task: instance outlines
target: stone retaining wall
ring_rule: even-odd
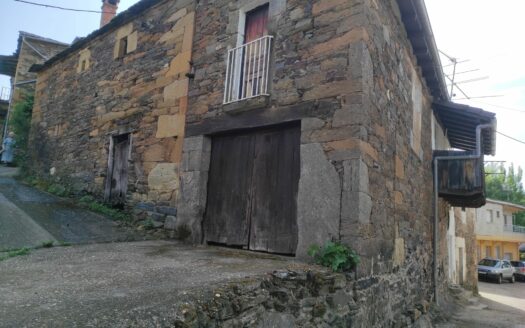
[[[191,293],[175,308],[176,314],[175,327],[315,327],[431,327],[427,315],[430,303],[424,300],[412,307],[408,307],[405,297],[408,292],[394,294],[392,286],[400,283],[403,279],[400,275],[374,276],[355,281],[351,276],[319,270],[313,271],[278,271],[263,278],[252,278],[237,282],[233,282],[211,290]]]

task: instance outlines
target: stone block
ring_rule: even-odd
[[[343,161],[343,190],[346,191],[362,192],[367,193],[369,192],[369,178],[368,167],[366,163],[360,158],[354,159]]]
[[[400,179],[404,179],[405,178],[405,174],[404,165],[400,158],[396,154],[395,159],[395,171],[396,177]]]
[[[137,49],[138,37],[138,32],[136,31],[130,34],[129,35],[127,41],[127,50],[126,48],[127,53],[130,53],[136,50]]]
[[[176,114],[174,115],[163,115],[159,116],[157,127],[156,138],[178,137],[182,137],[184,133],[185,119],[185,115]]]
[[[188,95],[188,79],[182,79],[174,82],[170,84],[165,87],[163,93],[164,101],[169,104],[174,105],[175,105],[175,100]]]
[[[148,186],[150,190],[159,190],[163,191],[172,190],[179,190],[179,169],[177,164],[173,163],[160,163],[155,166],[148,176]]]
[[[355,224],[357,223],[362,224],[367,224],[370,222],[370,218],[372,207],[372,201],[371,196],[363,192],[347,191],[342,192],[342,201],[341,220],[342,230],[345,230],[345,226]]]
[[[155,209],[156,212],[167,215],[172,216],[176,216],[177,214],[177,208],[175,207],[161,206],[157,206]]]
[[[403,238],[396,238],[395,241],[394,248],[393,261],[393,265],[396,266],[400,266],[404,264],[405,258],[405,243]]]
[[[305,118],[301,120],[301,131],[308,131],[321,129],[326,123],[326,122],[320,119],[316,118]]]
[[[141,203],[137,203],[135,206],[136,209],[146,211],[150,211],[150,212],[154,211],[155,207],[153,203],[149,203],[139,202]]]
[[[177,220],[175,216],[167,216],[165,220],[164,227],[165,229],[170,230],[175,230],[177,222]]]
[[[153,144],[155,145],[147,146],[145,150],[143,156],[143,161],[148,162],[163,162],[165,159],[165,148],[160,144]]]
[[[198,136],[194,137],[184,138],[183,151],[186,152],[195,150],[199,150],[205,152],[210,152],[211,150],[211,140],[209,137],[202,136]]]
[[[186,73],[190,71],[191,51],[180,52],[170,63],[170,68],[166,75],[168,77],[175,76],[179,76]]]
[[[166,21],[168,23],[175,22],[186,15],[187,13],[187,9],[185,8],[179,10],[170,16]]]
[[[366,155],[370,156],[373,160],[378,161],[379,157],[377,151],[368,143],[364,141],[357,139],[347,139],[343,140],[340,140],[326,143],[325,146],[329,151],[353,150],[357,150]]]
[[[340,37],[332,38],[325,42],[313,46],[309,52],[310,55],[316,57],[322,54],[328,53],[338,49],[342,47],[347,46],[351,43],[361,41],[369,41],[369,36],[365,28],[359,27],[360,28],[355,28],[349,31]]]
[[[322,12],[332,9],[337,6],[343,5],[343,4],[347,3],[347,0],[323,0],[315,2],[312,8],[312,14],[315,16],[319,15]]]
[[[320,143],[301,145],[301,167],[297,205],[298,243],[296,252],[296,256],[306,258],[308,247],[313,244],[323,245],[326,241],[339,238],[340,205],[341,185],[338,173],[335,168],[326,157]]]

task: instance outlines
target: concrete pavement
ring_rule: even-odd
[[[144,241],[124,243],[96,244],[35,250],[29,255],[0,262],[0,327],[172,327],[176,314],[174,310],[178,304],[182,304],[187,296],[199,295],[200,291],[206,291],[221,283],[263,275],[274,270],[292,268],[302,265],[288,258],[257,253],[212,247],[193,248],[166,241]]]
[[[120,226],[115,222],[103,216],[79,207],[69,200],[62,199],[22,184],[13,178],[17,170],[12,168],[0,167],[0,251],[14,248],[38,246],[47,241],[64,242],[76,244],[121,241],[140,240],[145,239],[143,235],[130,228]]]

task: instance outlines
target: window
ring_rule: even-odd
[[[122,58],[128,53],[127,51],[128,41],[128,37],[126,36],[119,40],[119,43],[118,58]]]
[[[273,37],[268,35],[269,4],[267,3],[245,13],[241,11],[239,23],[239,34],[237,47],[229,50],[228,55],[224,101],[225,104],[268,94],[269,71],[270,65],[270,57]]]
[[[501,257],[501,255],[500,250],[501,250],[500,246],[497,246],[495,247],[496,259],[500,259]]]
[[[421,82],[419,76],[418,72],[412,67],[412,99],[413,113],[412,111],[413,119],[413,123],[411,131],[410,140],[411,147],[418,157],[422,158],[421,145],[421,138],[422,120],[423,98],[423,90]]]
[[[77,73],[80,73],[88,70],[90,66],[90,55],[91,57],[90,51],[89,49],[85,49],[79,52],[79,59],[77,69]]]
[[[485,256],[486,258],[490,258],[491,256],[491,248],[490,246],[486,246],[485,249]]]
[[[491,209],[487,210],[486,217],[486,222],[489,223],[493,223],[494,218],[493,215],[493,210],[489,210]]]
[[[496,211],[496,217],[499,218],[500,218],[500,211]]]
[[[505,260],[510,260],[508,261],[512,260],[512,253],[506,253],[505,252],[504,257]]]
[[[115,59],[120,59],[131,53],[137,49],[138,36],[138,32],[133,30],[133,23],[128,24],[123,26],[116,31],[114,50],[113,57]]]

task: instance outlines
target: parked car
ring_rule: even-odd
[[[487,279],[494,280],[500,285],[504,279],[512,283],[515,283],[514,269],[509,261],[505,260],[501,260],[495,259],[485,258],[478,263],[478,278],[481,280]]]
[[[511,265],[513,266],[514,270],[514,275],[517,281],[518,280],[525,281],[525,261],[511,261]]]

